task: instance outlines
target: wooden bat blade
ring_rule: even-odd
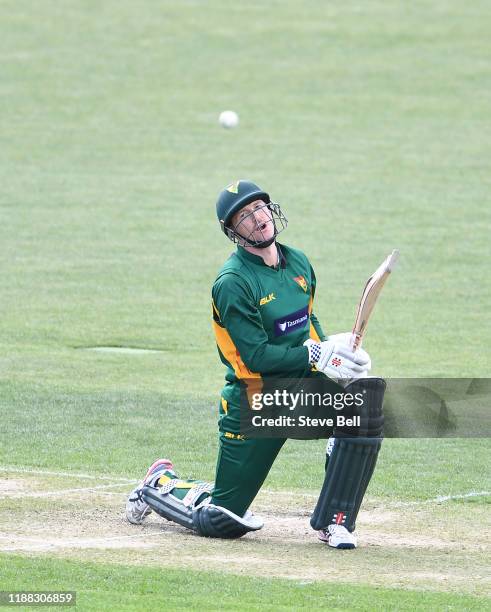
[[[399,251],[396,249],[386,258],[368,280],[363,291],[358,307],[355,322],[353,329],[353,350],[355,350],[360,344],[367,327],[368,321],[373,309],[387,278],[394,268],[399,258]]]

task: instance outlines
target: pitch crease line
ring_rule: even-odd
[[[486,496],[491,495],[491,492],[487,491],[483,491],[477,492],[474,491],[463,494],[459,494],[442,496],[438,496],[435,498],[424,500],[417,501],[399,502],[391,502],[386,506],[395,508],[400,507],[407,507],[421,505],[434,504],[443,503],[448,501]]]
[[[41,470],[27,467],[11,466],[0,466],[0,472],[5,473],[23,473],[39,475],[56,476],[74,478],[82,479],[103,480],[119,481],[122,483],[134,483],[136,479],[131,479],[119,477],[115,477],[106,475],[92,475],[83,473],[65,472],[59,471]]]
[[[0,466],[0,473],[24,473],[42,475],[50,475],[64,477],[94,479],[118,481],[122,484],[124,483],[133,484],[139,481],[132,479],[100,475],[95,475],[66,472],[61,472],[45,470],[39,470],[26,467]],[[472,491],[467,493],[441,496],[425,500],[390,502],[383,504],[386,507],[407,507],[425,504],[443,503],[449,501],[491,495],[490,491],[482,491],[478,492]],[[306,493],[282,491],[275,491],[263,488],[262,492],[273,495],[287,495],[290,497],[303,497],[317,499],[318,495],[311,493]],[[91,487],[86,489],[89,491],[96,487]],[[60,490],[60,495],[63,491],[64,490]],[[103,489],[108,487],[99,487]]]
[[[378,506],[382,505],[387,508],[396,507],[407,507],[428,504],[432,504],[443,503],[448,501],[486,496],[491,495],[490,491],[472,491],[467,493],[450,495],[438,496],[434,498],[423,500],[393,502],[389,502],[382,504],[377,500]],[[284,491],[275,491],[265,489],[261,491],[268,494],[280,496],[281,495],[292,497],[301,497],[318,500],[318,495],[310,493],[290,492]]]
[[[62,489],[55,491],[43,491],[24,493],[4,494],[0,493],[0,497],[9,498],[24,498],[28,497],[33,498],[55,496],[60,496],[71,493],[88,492],[99,490],[104,493],[107,488],[128,487],[128,483],[124,483],[106,484],[90,487],[66,489]],[[134,481],[135,485],[138,481]]]

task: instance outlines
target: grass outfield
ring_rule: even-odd
[[[69,587],[80,591],[80,609],[140,609],[156,596],[182,597],[189,607],[327,607],[343,609],[473,609],[488,594],[485,517],[490,499],[489,440],[386,440],[360,519],[360,548],[349,557],[329,554],[308,530],[308,519],[322,476],[324,442],[287,442],[256,504],[269,517],[264,531],[234,543],[203,541],[156,521],[141,529],[127,526],[120,516],[125,492],[158,455],[169,455],[183,475],[212,479],[217,446],[216,409],[223,376],[210,327],[210,288],[217,270],[233,248],[220,233],[214,215],[215,196],[224,185],[238,177],[255,179],[281,203],[291,223],[281,239],[308,252],[317,275],[316,313],[329,334],[350,328],[363,282],[393,247],[401,249],[401,261],[374,313],[366,340],[376,373],[388,377],[488,377],[490,373],[489,330],[490,140],[489,3],[405,2],[338,3],[298,2],[144,2],[116,1],[72,3],[3,0],[0,6],[1,97],[0,150],[2,273],[0,343],[0,543],[3,589]],[[216,119],[224,108],[236,109],[242,122],[236,130],[221,130]],[[148,354],[92,352],[92,345],[160,349]]]
[[[306,582],[241,577],[209,572],[179,572],[175,570],[161,571],[155,568],[139,568],[109,564],[102,566],[92,563],[77,563],[52,559],[41,562],[16,556],[0,557],[8,563],[8,568],[0,579],[0,589],[8,589],[14,580],[20,588],[57,589],[62,583],[67,590],[76,585],[84,585],[77,593],[77,609],[92,610],[110,609],[127,610],[162,609],[169,610],[189,608],[198,609],[273,610],[289,609],[374,610],[374,596],[378,610],[482,610],[483,600],[469,596],[414,592],[397,589],[373,589],[352,585],[347,589],[338,585]],[[29,575],[27,579],[19,579],[19,574]]]

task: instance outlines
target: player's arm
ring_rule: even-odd
[[[267,334],[263,326],[261,317],[251,290],[239,276],[234,274],[225,274],[216,281],[212,290],[212,294],[215,310],[219,318],[219,323],[225,327],[240,355],[242,360],[249,370],[263,374],[287,373],[309,368],[309,350],[304,346],[293,347],[277,346],[269,343]]]
[[[313,326],[320,340],[323,341],[327,338],[326,337],[318,320],[313,311],[310,316],[310,319]]]
[[[317,317],[312,309],[312,311],[310,315],[310,319],[316,333],[321,341],[327,340],[324,333],[321,325]],[[316,277],[313,269],[311,265],[311,299],[313,303],[316,287]]]

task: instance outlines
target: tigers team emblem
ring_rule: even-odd
[[[307,291],[308,287],[307,282],[303,276],[301,274],[300,276],[294,277],[294,279],[305,292]]]

